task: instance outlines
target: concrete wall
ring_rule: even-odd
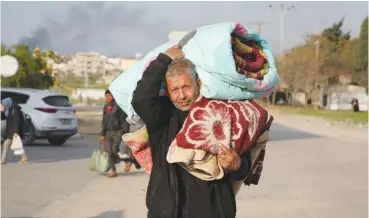
[[[332,110],[351,110],[352,108],[351,103],[352,99],[357,98],[359,102],[359,107],[360,111],[367,111],[368,109],[368,95],[365,93],[354,93],[346,92],[342,92],[340,93],[333,93],[330,97],[330,101],[327,107],[327,109]]]
[[[292,96],[292,101],[291,103],[292,105],[301,106],[306,104],[306,94],[302,92],[296,92],[298,93],[293,93]]]
[[[74,99],[78,99],[82,98],[83,99],[91,99],[95,100],[104,99],[105,91],[105,89],[77,89],[72,93],[71,98]]]

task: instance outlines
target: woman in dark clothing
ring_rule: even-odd
[[[193,176],[177,164],[169,164],[166,159],[169,146],[182,127],[191,106],[196,100],[200,92],[201,82],[197,77],[193,64],[185,58],[178,46],[174,46],[158,56],[156,60],[151,63],[144,73],[143,78],[138,82],[137,87],[133,95],[132,106],[145,123],[149,134],[149,142],[153,160],[153,166],[146,194],[146,203],[148,210],[148,218],[236,218],[236,202],[231,181],[244,179],[251,168],[250,157],[248,153],[240,157],[235,152],[227,151],[225,155],[219,155],[218,160],[227,173],[221,180],[207,181],[201,180]],[[159,96],[160,85],[164,79],[169,97]]]
[[[352,100],[351,103],[353,112],[359,112],[360,111],[359,107],[359,103],[358,98],[357,100],[356,98]]]
[[[13,141],[13,137],[15,134],[19,137],[24,138],[24,134],[22,130],[22,128],[23,122],[22,124],[23,118],[20,106],[13,102],[11,98],[6,98],[2,100],[1,105],[1,112],[5,114],[4,115],[6,118],[6,129],[4,137],[1,164],[5,164],[6,163],[6,159],[7,153]],[[21,155],[21,158],[20,163],[25,163],[29,160],[28,159],[25,152]]]

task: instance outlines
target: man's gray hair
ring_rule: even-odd
[[[168,67],[168,69],[165,76],[165,83],[166,83],[168,78],[173,76],[177,76],[182,74],[186,72],[190,73],[192,79],[195,84],[198,78],[198,75],[196,71],[195,65],[188,59],[184,58],[185,59],[181,59],[173,61]]]

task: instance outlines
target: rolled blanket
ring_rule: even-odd
[[[270,126],[269,122],[272,118],[266,110],[260,106],[253,100],[236,101],[214,100],[200,96],[191,108],[182,128],[176,137],[177,146],[184,148],[191,148],[204,150],[217,155],[220,151],[220,143],[228,145],[238,153],[242,155],[249,147],[253,145],[259,136],[261,131]]]
[[[265,54],[262,51],[259,46],[251,41],[247,42],[242,42],[236,37],[232,37],[232,44],[233,56],[235,60],[236,66],[239,73],[243,74],[249,78],[255,78],[259,79],[268,72],[268,66]]]
[[[268,63],[265,55],[257,44],[256,42],[251,41],[245,42],[241,42],[241,40],[233,36],[232,39],[232,44],[233,56],[235,60],[236,68],[239,73],[244,75],[248,78],[261,79],[268,71]]]
[[[132,150],[132,154],[140,165],[142,166],[145,171],[146,172],[150,174],[151,173],[152,165],[152,160],[151,151],[149,145],[148,134],[146,128],[147,127],[143,127],[137,131],[133,133],[128,133],[123,135],[122,138],[123,142]]]
[[[218,154],[220,151],[220,144],[228,145],[240,155],[255,147],[259,138],[271,125],[273,118],[268,112],[253,101],[231,101],[209,100],[201,96],[194,104],[187,117],[182,128],[171,145],[167,155],[167,161],[170,163],[180,163],[188,172],[197,177],[204,180],[213,180],[222,178],[224,173],[222,168],[217,164],[217,160],[212,160],[217,156],[209,154]],[[254,154],[254,161],[257,160]],[[260,150],[256,153],[260,154]]]
[[[177,146],[176,138],[172,143],[169,149],[167,156],[167,161],[170,163],[177,163],[183,168],[191,174],[196,177],[206,181],[215,180],[221,179],[224,175],[224,172],[221,166],[218,162],[217,156],[212,154],[207,151],[199,149],[192,149],[184,148]]]
[[[141,59],[126,72],[120,74],[111,84],[109,88],[118,104],[126,113],[130,122],[135,113],[131,105],[132,95],[138,81],[142,78],[142,74],[151,61],[155,60],[159,53],[164,51],[175,44],[181,44],[185,57],[194,63],[197,72],[202,82],[201,93],[204,97],[211,99],[228,100],[235,100],[252,99],[270,94],[275,86],[279,83],[279,79],[271,49],[264,38],[260,36],[257,32],[242,26],[241,24],[233,22],[221,23],[201,27],[192,32],[182,40],[168,42],[150,51],[145,57]],[[233,51],[235,47],[232,43],[232,38],[237,38],[242,43],[252,47],[251,51],[251,55],[258,59],[251,61],[242,55],[238,55],[243,60],[248,61],[247,69],[237,66]],[[257,69],[261,62],[255,60],[261,60],[261,56],[268,60],[263,64],[261,69]],[[259,47],[261,52],[256,52]],[[246,43],[253,42],[250,44]]]

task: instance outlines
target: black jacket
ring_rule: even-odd
[[[115,101],[113,101],[113,102],[109,104],[105,104],[103,109],[102,130],[100,135],[105,136],[107,131],[115,131],[120,130],[124,133],[128,133],[129,131],[129,124],[126,120],[127,116],[125,112],[117,105]],[[107,107],[111,106],[111,112],[107,111]]]
[[[236,208],[235,197],[230,179],[241,180],[246,176],[250,169],[251,163],[249,153],[241,157],[242,163],[239,171],[231,174],[226,174],[222,179],[213,181],[203,181],[193,176],[176,164],[169,164],[166,159],[167,152],[170,144],[180,130],[188,113],[177,110],[168,98],[159,96],[159,90],[168,66],[172,60],[164,54],[160,54],[156,60],[151,63],[144,73],[143,77],[138,83],[133,95],[132,105],[134,109],[146,124],[149,136],[149,142],[153,157],[153,167],[147,190],[146,198],[146,202],[149,218],[234,218],[236,215]]]
[[[22,138],[24,138],[24,130],[23,132],[24,123],[23,112],[22,114],[20,106],[15,103],[13,103],[11,107],[9,109],[9,113],[7,118],[6,119],[6,124],[5,139],[12,139],[14,134],[15,133],[16,133]]]

